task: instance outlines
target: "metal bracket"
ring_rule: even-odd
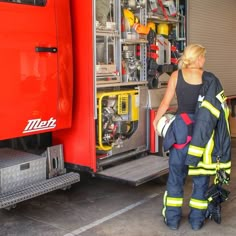
[[[66,169],[64,167],[64,158],[63,151],[63,147],[60,143],[60,145],[56,145],[54,146],[48,147],[45,153],[45,154],[47,158],[47,178],[50,178],[61,175],[66,173]]]

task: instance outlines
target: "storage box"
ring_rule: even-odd
[[[116,71],[116,66],[113,64],[109,64],[111,65],[96,65],[96,72],[99,76],[99,74],[104,74],[102,75],[107,74],[115,75],[117,74]]]
[[[39,181],[46,180],[46,157],[44,157],[21,151],[15,150],[8,148],[1,148],[0,151],[0,193],[4,193],[15,190],[18,188],[29,185],[30,184],[35,183]]]

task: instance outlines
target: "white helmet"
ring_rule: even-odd
[[[165,137],[167,131],[169,127],[174,120],[175,119],[175,115],[168,113],[164,115],[160,118],[160,119],[157,124],[157,127],[156,127],[159,134],[163,137]]]

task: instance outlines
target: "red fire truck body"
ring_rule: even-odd
[[[94,92],[95,88],[94,71],[94,50],[97,50],[93,46],[93,32],[94,28],[93,21],[93,1],[81,2],[83,1],[71,1],[71,14],[73,34],[72,33],[73,39],[74,78],[73,117],[72,129],[62,130],[53,134],[54,143],[63,143],[64,147],[64,154],[65,162],[90,168],[94,171],[96,171],[96,153],[95,130],[95,125],[94,121],[95,117],[94,110],[96,105],[95,104]]]
[[[103,165],[99,165],[99,161],[105,159],[112,159],[112,155],[106,153],[106,154],[99,155],[96,151],[97,147],[96,140],[96,129],[95,120],[97,119],[95,110],[97,109],[96,99],[97,87],[96,89],[95,60],[96,45],[94,42],[96,29],[94,19],[95,3],[91,1],[86,2],[86,4],[80,1],[71,1],[72,36],[73,40],[74,84],[73,113],[72,125],[70,129],[64,129],[52,133],[53,141],[54,144],[63,144],[64,154],[64,159],[67,166],[73,169],[92,172],[93,174],[102,175],[104,174],[99,171],[104,169]],[[150,174],[146,173],[141,173],[141,178],[145,178],[141,182],[149,180],[168,172],[167,159],[165,158],[163,164],[161,159],[157,161],[156,165],[160,161],[161,170],[157,168],[154,172],[150,170]],[[141,153],[134,151],[133,155],[142,154],[148,151],[148,141],[144,140],[145,149],[140,152]],[[145,128],[141,134],[143,137],[150,134]],[[129,148],[120,154],[125,156],[126,154],[129,159]],[[136,185],[138,185],[138,181],[126,180],[124,176],[123,181],[131,182]],[[105,177],[114,178],[118,178],[109,174],[108,177],[105,173]],[[152,131],[152,137],[156,136]],[[149,127],[150,123],[144,124]],[[137,149],[140,147],[136,146],[134,147]],[[133,146],[131,144],[130,150]]]
[[[0,1],[1,18],[2,22],[7,22],[1,28],[1,34],[0,38],[1,44],[1,54],[0,59],[2,84],[0,91],[2,97],[1,102],[1,112],[0,119],[1,127],[0,138],[1,140],[23,136],[70,127],[72,116],[72,95],[73,89],[72,60],[72,46],[70,20],[70,10],[67,1],[60,1],[56,3],[53,1],[48,1],[45,7],[20,4],[15,4],[8,2]]]

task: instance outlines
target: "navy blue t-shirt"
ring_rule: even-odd
[[[199,92],[201,87],[202,87],[202,84],[193,85],[186,82],[183,77],[182,70],[179,70],[178,72],[178,76],[176,88],[176,93],[178,105],[177,114],[184,113],[188,113],[192,114],[195,113],[195,110],[198,99]]]

